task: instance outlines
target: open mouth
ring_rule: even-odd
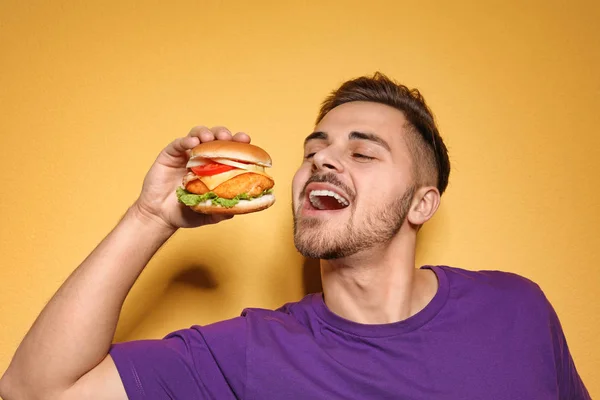
[[[321,189],[319,190],[312,190],[308,192],[308,198],[311,204],[315,209],[320,210],[339,210],[345,208],[349,206],[349,202],[346,198],[339,194],[330,190]]]

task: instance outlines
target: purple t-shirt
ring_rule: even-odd
[[[322,294],[310,294],[297,303],[290,303],[277,310],[245,309],[240,317],[202,327],[197,326],[170,334],[162,340],[149,340],[115,344],[110,351],[130,399],[249,399],[254,400],[277,399],[478,399],[513,400],[586,399],[590,398],[574,366],[557,316],[539,287],[534,283],[517,275],[495,271],[474,272],[450,267],[430,267],[438,276],[439,288],[431,302],[419,313],[401,322],[381,325],[363,325],[346,320],[332,313],[324,303]]]

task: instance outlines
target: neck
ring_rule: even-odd
[[[423,309],[433,297],[437,289],[437,279],[431,270],[415,270],[415,256],[416,234],[404,234],[400,232],[390,243],[341,259],[321,261],[321,269],[323,289],[326,304],[331,311],[344,318],[361,324],[383,324],[397,322],[408,318]]]

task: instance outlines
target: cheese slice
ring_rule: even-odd
[[[209,190],[213,190],[222,183],[239,175],[247,173],[256,173],[273,179],[264,171],[264,167],[257,166],[253,166],[252,170],[235,169],[222,173],[210,176],[197,176],[192,173],[190,173],[184,177],[184,186],[191,181],[197,179],[201,181],[207,186]]]

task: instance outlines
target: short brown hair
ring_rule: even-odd
[[[320,122],[329,111],[342,104],[357,101],[363,101],[381,103],[395,108],[402,111],[407,121],[407,144],[413,157],[413,167],[415,179],[418,184],[435,184],[441,195],[446,190],[450,172],[450,163],[447,149],[439,133],[432,113],[418,89],[410,89],[403,85],[398,84],[380,72],[376,72],[372,77],[364,76],[345,82],[328,96],[322,104],[316,123]]]

